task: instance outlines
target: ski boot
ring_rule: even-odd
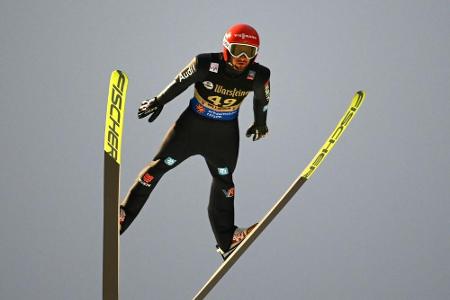
[[[126,215],[125,211],[122,206],[120,206],[119,221],[119,232],[121,232],[121,227],[122,225],[125,220]]]
[[[237,227],[234,232],[232,239],[232,242],[228,251],[224,251],[218,246],[216,246],[217,250],[217,251],[222,257],[224,261],[228,258],[239,245],[251,232],[258,224],[259,223],[256,223],[251,226],[247,228],[241,228]]]

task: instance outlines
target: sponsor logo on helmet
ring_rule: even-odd
[[[219,64],[214,62],[211,62],[210,65],[209,71],[211,72],[218,73],[219,68]]]
[[[258,38],[256,36],[244,33],[238,33],[233,35],[235,36],[233,37],[238,37],[242,39],[248,39],[246,38],[257,40]]]
[[[214,84],[212,82],[208,81],[204,81],[203,84],[206,89],[212,90],[214,88]]]

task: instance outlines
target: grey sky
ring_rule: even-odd
[[[209,295],[209,299],[450,299],[450,156],[450,87],[450,1],[441,1],[252,1],[21,1],[3,0],[0,4],[0,90],[2,95],[0,196],[2,201],[0,224],[0,299],[101,299],[103,132],[108,82],[111,70],[123,69],[130,79],[125,120],[122,179],[123,196],[139,171],[152,158],[169,126],[175,121],[192,96],[192,88],[167,105],[158,120],[151,125],[135,117],[139,102],[158,93],[197,53],[220,51],[224,30],[235,22],[251,23],[260,33],[262,44],[258,61],[272,69],[268,139],[255,143],[241,135],[240,157],[235,175],[237,225],[246,226],[261,218],[305,167],[339,120],[355,91],[363,88],[368,94],[361,111],[319,170]],[[206,212],[211,178],[202,158],[193,157],[165,176],[140,215],[121,240],[121,299],[190,299],[220,264]],[[240,110],[241,134],[252,121],[251,97]]]

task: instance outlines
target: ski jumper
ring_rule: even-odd
[[[125,231],[140,211],[151,193],[163,175],[189,157],[195,155],[200,155],[204,158],[212,176],[212,180],[208,210],[209,220],[218,245],[222,249],[229,249],[233,233],[236,227],[234,223],[234,203],[235,187],[232,176],[236,166],[238,156],[239,140],[238,117],[240,104],[250,92],[254,93],[253,104],[255,125],[265,125],[270,94],[269,69],[253,61],[246,70],[240,73],[233,72],[223,59],[222,53],[207,53],[197,55],[157,97],[157,101],[163,105],[169,102],[193,84],[195,84],[194,96],[186,109],[167,133],[158,152],[153,159],[140,173],[122,203],[122,207],[126,213],[126,217],[121,227],[121,234]]]

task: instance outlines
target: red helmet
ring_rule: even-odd
[[[246,56],[250,59],[254,59],[258,52],[260,44],[259,36],[257,32],[254,28],[249,25],[245,24],[235,24],[228,29],[225,34],[223,40],[223,54],[225,61],[229,60],[231,56],[238,57],[242,55]]]

